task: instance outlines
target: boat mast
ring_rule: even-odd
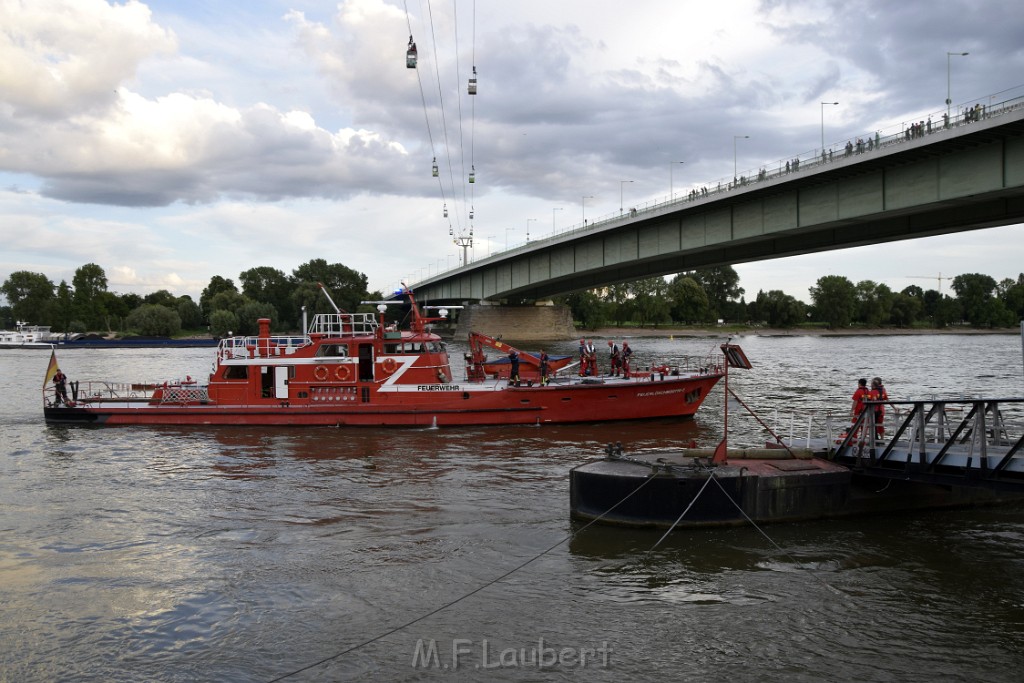
[[[342,313],[331,297],[326,288],[322,283],[318,282],[317,284],[318,286],[324,294],[330,304],[337,314]]]

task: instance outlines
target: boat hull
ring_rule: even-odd
[[[433,385],[367,392],[365,402],[356,401],[360,393],[342,394],[343,402],[314,404],[272,400],[258,405],[228,405],[213,403],[163,403],[148,401],[86,400],[72,406],[44,407],[44,417],[48,423],[104,426],[147,425],[386,426],[560,424],[692,416],[721,377],[717,373],[691,377],[667,377],[658,381],[617,380],[511,387],[502,383]]]

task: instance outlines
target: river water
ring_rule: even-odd
[[[0,592],[0,681],[339,681],[512,680],[665,681],[1020,681],[1024,655],[1024,508],[1017,506],[924,512],[772,526],[675,532],[652,551],[662,532],[583,526],[569,520],[567,472],[616,440],[633,450],[695,441],[712,446],[721,436],[721,391],[717,389],[694,420],[582,426],[452,429],[47,428],[42,421],[39,391],[49,354],[41,351],[0,350]],[[882,375],[892,398],[1024,395],[1020,337],[955,335],[895,337],[738,337],[755,369],[730,373],[730,386],[768,422],[793,408],[846,415],[857,377]],[[209,372],[212,350],[62,350],[58,360],[71,379],[161,380]],[[631,339],[639,365],[710,353],[722,340],[707,338]],[[730,413],[730,444],[754,445],[765,440],[755,422]],[[550,345],[549,353],[575,351],[566,343]],[[465,347],[451,343],[453,360]]]

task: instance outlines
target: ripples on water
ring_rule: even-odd
[[[567,471],[617,440],[634,449],[715,443],[721,436],[719,390],[694,421],[482,429],[86,429],[42,426],[38,392],[48,356],[39,352],[0,351],[3,456],[0,465],[0,681],[256,681],[273,679],[371,639],[484,585],[582,528],[568,519]],[[763,535],[753,528],[676,532],[654,549],[662,532],[590,527],[510,576],[443,611],[288,680],[701,680],[1017,681],[1024,658],[1024,514],[1012,507],[772,526]],[[1020,338],[959,336],[891,338],[739,338],[756,369],[731,373],[730,386],[765,418],[796,409],[845,413],[857,376],[882,375],[893,399],[933,395],[1021,395]],[[210,351],[64,351],[60,362],[72,378],[163,379],[208,372]],[[541,637],[546,648],[611,648],[609,666],[497,667],[502,649],[536,648]],[[639,364],[711,352],[721,339],[636,339]],[[418,640],[435,640],[440,665],[450,664],[457,639],[467,640],[459,671],[411,666]],[[731,411],[731,440],[755,444],[765,437],[755,422]],[[561,344],[548,352],[573,352],[574,344]]]

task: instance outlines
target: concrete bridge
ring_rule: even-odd
[[[918,130],[864,139],[836,154],[819,151],[786,162],[784,166],[695,191],[674,200],[640,206],[618,216],[525,244],[411,284],[420,301],[453,303],[468,302],[529,303],[573,291],[710,266],[725,265],[1014,224],[1024,222],[1024,96],[1001,103],[969,110],[948,121],[929,122]]]

